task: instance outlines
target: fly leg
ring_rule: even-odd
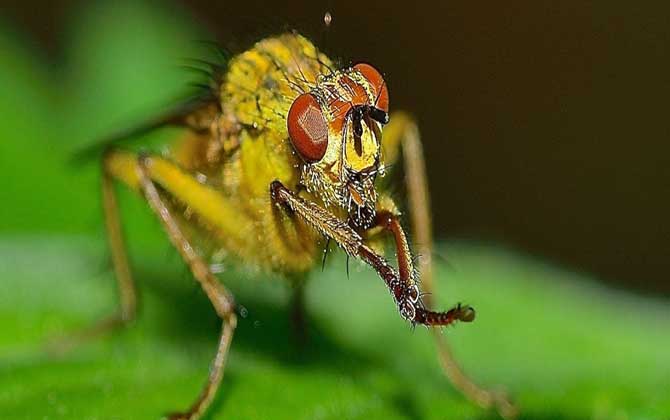
[[[235,237],[239,232],[224,219],[234,211],[230,204],[217,192],[199,183],[189,174],[184,172],[173,164],[159,157],[144,156],[138,157],[130,153],[115,151],[109,153],[106,162],[109,172],[130,187],[142,193],[164,228],[172,244],[176,248],[209,299],[218,315],[222,320],[222,328],[216,354],[213,360],[208,379],[199,396],[186,412],[171,414],[169,419],[192,420],[200,419],[213,400],[222,380],[228,353],[237,321],[233,297],[212,273],[208,265],[197,253],[183,232],[171,209],[165,202],[162,196],[167,195],[189,205],[203,218],[220,227],[223,232]],[[162,188],[159,193],[158,185]]]
[[[108,170],[106,157],[103,161],[101,190],[102,194],[104,217],[114,272],[118,288],[119,298],[119,309],[109,316],[98,321],[92,325],[67,337],[55,341],[49,344],[49,349],[58,354],[65,353],[80,343],[112,331],[128,324],[135,319],[137,311],[137,289],[130,269],[121,226],[117,201],[113,183],[113,176]]]
[[[418,129],[413,119],[405,114],[394,114],[384,130],[384,151],[391,163],[398,159],[399,151],[402,151],[410,214],[414,242],[419,258],[418,270],[421,274],[421,285],[426,295],[422,298],[428,307],[432,307],[434,292],[432,273],[432,256],[433,248],[432,227],[428,187],[423,150]],[[519,410],[502,392],[483,389],[473,382],[457,363],[444,336],[439,329],[432,329],[436,344],[440,363],[446,375],[455,387],[461,391],[467,398],[484,408],[495,407],[503,418],[515,418]],[[399,242],[395,233],[399,256],[404,245]],[[394,222],[385,224],[393,232]]]
[[[114,189],[112,178],[105,168],[103,168],[102,183],[102,190],[104,214],[105,222],[112,259],[115,275],[119,289],[120,307],[119,314],[112,317],[107,325],[126,324],[135,319],[137,302],[136,293],[136,287],[131,273],[125,248],[119,214],[118,206]]]
[[[162,199],[153,181],[149,175],[149,167],[151,158],[141,156],[138,161],[138,170],[140,178],[141,188],[151,208],[159,219],[173,245],[178,251],[207,295],[222,321],[222,330],[215,357],[213,361],[208,380],[200,395],[187,412],[171,414],[169,419],[199,419],[211,403],[217,391],[222,379],[227,356],[237,321],[236,315],[234,311],[235,306],[232,296],[210,271],[209,267],[196,252],[182,232],[179,226]]]
[[[274,181],[270,187],[272,201],[287,210],[289,217],[297,217],[327,237],[333,240],[350,256],[358,258],[372,267],[384,281],[394,300],[402,317],[411,322],[430,326],[451,324],[457,321],[471,321],[475,315],[472,308],[459,306],[445,312],[436,312],[428,310],[419,304],[419,295],[418,290],[409,275],[412,270],[406,270],[408,266],[401,261],[399,271],[392,266],[380,255],[367,245],[359,234],[346,223],[331,214],[315,203],[307,201],[295,195],[279,181]],[[412,262],[409,256],[404,262]],[[400,233],[404,238],[404,233],[401,229]]]

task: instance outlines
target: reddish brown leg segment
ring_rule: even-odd
[[[432,248],[433,244],[428,187],[422,146],[418,129],[412,118],[405,114],[394,114],[391,118],[391,122],[384,132],[384,141],[390,145],[390,151],[397,155],[397,147],[402,149],[408,195],[409,207],[415,246],[420,257],[419,266],[423,290],[427,293],[424,301],[429,308],[434,300],[432,273]],[[485,408],[495,407],[503,418],[515,418],[519,411],[502,392],[486,390],[475,384],[458,365],[441,330],[433,329],[441,366],[450,380],[466,397]],[[401,249],[405,247],[406,239],[399,237],[397,233],[399,226],[394,227],[392,223],[389,227],[394,234],[399,254]],[[449,319],[449,311],[444,316],[445,320]]]
[[[379,211],[376,220],[377,226],[381,226],[393,235],[396,251],[400,283],[389,285],[399,306],[401,315],[412,322],[425,325],[440,326],[449,325],[456,321],[471,322],[475,317],[475,310],[471,307],[458,305],[446,312],[434,312],[427,310],[421,301],[420,291],[417,284],[415,270],[408,241],[404,231],[396,215],[388,211]]]

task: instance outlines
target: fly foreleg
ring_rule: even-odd
[[[474,314],[472,308],[459,306],[446,312],[436,312],[425,309],[419,302],[419,291],[410,275],[412,271],[406,264],[397,270],[365,243],[360,235],[346,223],[332,215],[315,203],[307,201],[295,195],[279,181],[275,181],[271,184],[270,191],[272,200],[338,244],[348,255],[360,259],[372,267],[384,281],[392,295],[402,317],[413,323],[428,325],[447,325],[457,321],[472,321]],[[407,256],[404,262],[411,261],[411,257]],[[401,230],[403,238],[405,233]]]

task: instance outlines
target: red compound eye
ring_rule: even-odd
[[[292,143],[295,149],[305,161],[310,163],[318,161],[323,157],[326,151],[328,142],[328,127],[324,116],[320,106],[316,99],[313,95],[307,93],[301,95],[296,98],[291,107],[288,114],[287,123],[288,132]]]
[[[370,82],[373,87],[375,94],[376,103],[370,104],[383,111],[388,113],[389,107],[389,96],[387,86],[382,76],[375,68],[368,64],[364,63],[359,63],[353,67],[358,71]]]

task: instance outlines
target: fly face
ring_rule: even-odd
[[[307,190],[319,196],[327,206],[332,205],[345,209],[353,225],[360,228],[366,228],[372,225],[376,215],[375,206],[377,198],[374,182],[377,175],[383,175],[383,165],[381,159],[381,127],[388,122],[388,90],[380,73],[370,65],[362,63],[321,77],[312,90],[297,97],[289,110],[287,121],[289,136],[296,151],[303,161],[301,180]]]

